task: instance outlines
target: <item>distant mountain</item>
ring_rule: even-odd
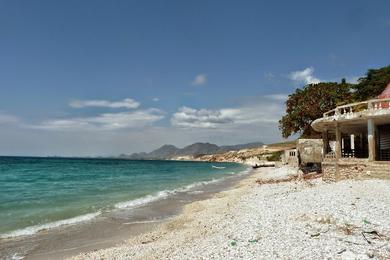
[[[180,154],[178,155],[189,155],[196,156],[210,154],[219,153],[224,151],[218,146],[214,144],[208,143],[195,143],[190,145],[189,145],[180,150]]]
[[[163,145],[163,146],[155,150],[148,154],[149,157],[155,159],[164,159],[169,158],[176,155],[177,154],[182,150],[173,145]]]
[[[130,155],[121,154],[119,158],[131,159],[136,160],[143,160],[162,159],[160,160],[169,159],[179,156],[191,156],[198,157],[196,156],[215,154],[222,153],[228,151],[235,151],[243,149],[253,148],[262,146],[264,144],[260,142],[256,142],[252,143],[244,144],[225,146],[219,146],[214,144],[208,143],[195,143],[187,146],[181,149],[173,145],[164,145],[157,149],[149,153],[141,152],[143,153],[134,153]]]
[[[173,145],[164,145],[159,148],[149,153],[142,152],[140,153],[134,153],[130,156],[126,155],[121,155],[121,158],[134,159],[141,159],[139,160],[146,159],[167,159],[173,157],[181,150]]]
[[[247,149],[260,147],[265,144],[261,142],[253,142],[251,143],[241,144],[235,145],[225,146],[221,146],[219,147],[226,151],[235,151],[245,149]]]

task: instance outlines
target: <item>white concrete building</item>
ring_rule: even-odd
[[[323,117],[316,120],[311,124],[314,130],[323,133],[323,157],[322,168],[325,176],[333,179],[368,174],[390,174],[390,82],[381,95],[376,99],[336,107],[336,108],[323,114]],[[335,148],[330,147],[333,143]]]

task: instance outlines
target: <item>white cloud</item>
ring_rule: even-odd
[[[19,118],[11,115],[0,112],[0,124],[9,124],[18,123],[20,121]]]
[[[225,113],[228,111],[218,110],[214,110],[202,109],[198,110],[187,107],[182,107],[172,116],[171,121],[172,125],[180,127],[187,127],[210,128],[214,128],[222,124],[232,123],[233,119],[229,113]]]
[[[173,115],[171,119],[171,124],[174,126],[184,128],[218,128],[222,129],[227,128],[243,127],[243,125],[256,125],[270,123],[277,123],[283,113],[284,107],[280,100],[276,100],[272,102],[264,100],[258,103],[234,108],[225,108],[213,110],[207,109],[195,109],[187,107],[182,107],[175,113]]]
[[[158,97],[154,97],[152,100],[155,102],[158,102],[160,99]]]
[[[72,101],[69,105],[74,108],[98,107],[117,108],[121,108],[134,109],[139,107],[140,103],[130,98],[127,98],[121,101],[115,101],[115,102],[104,100],[76,100]]]
[[[198,74],[194,79],[191,84],[196,86],[203,85],[207,83],[207,75],[205,74]]]
[[[299,71],[295,71],[291,73],[290,72],[289,78],[293,80],[298,82],[302,82],[306,84],[315,84],[320,82],[321,80],[317,78],[313,75],[314,73],[314,68],[312,67],[308,67],[303,70]]]
[[[143,110],[139,110],[132,112],[109,113],[105,113],[97,116],[91,117],[84,117],[65,119],[59,119],[49,120],[37,125],[31,126],[32,128],[52,130],[112,130],[128,128],[138,128],[146,126],[164,118],[163,111],[153,108]]]

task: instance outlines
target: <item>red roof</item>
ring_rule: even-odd
[[[386,87],[383,91],[378,97],[380,99],[390,98],[390,82],[389,82]]]

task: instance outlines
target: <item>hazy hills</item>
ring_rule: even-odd
[[[215,144],[207,143],[195,143],[187,146],[183,148],[179,148],[173,145],[164,145],[157,149],[149,153],[134,153],[130,155],[126,155],[124,154],[120,155],[120,158],[131,159],[149,160],[156,159],[170,159],[174,157],[183,156],[192,156],[197,157],[197,156],[214,154],[223,153],[229,151],[237,151],[237,150],[253,148],[262,146],[264,144],[260,142],[255,142],[251,143],[226,146],[219,146]]]

